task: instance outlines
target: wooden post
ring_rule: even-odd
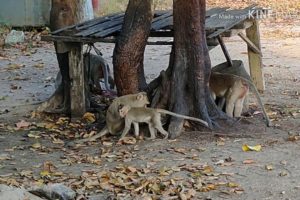
[[[262,66],[262,60],[261,55],[260,55],[252,50],[252,48],[248,46],[248,55],[250,72],[253,82],[259,91],[262,92],[265,90],[265,86],[264,77]],[[258,21],[254,19],[253,21],[253,25],[250,27],[246,29],[246,34],[250,41],[261,51],[260,37]]]
[[[69,53],[69,69],[71,84],[70,90],[71,112],[71,118],[74,119],[82,117],[83,115],[86,111],[86,104],[85,83],[84,79],[85,77],[84,75],[85,73],[83,61],[82,47],[82,43],[72,43],[71,46],[72,47],[70,52]]]

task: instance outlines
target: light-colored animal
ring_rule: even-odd
[[[250,88],[252,89],[261,108],[263,112],[264,117],[266,121],[266,125],[270,127],[272,124],[267,114],[259,94],[254,84],[248,79],[238,75],[215,72],[212,72],[209,83],[212,94],[213,97],[217,96],[223,98],[221,97],[225,97],[226,103],[226,113],[230,116],[240,117],[242,109],[244,100]],[[234,114],[232,113],[234,109]]]
[[[212,95],[214,100],[218,97],[225,98],[226,104],[226,114],[231,117],[240,117],[241,115],[244,101],[249,91],[249,83],[243,79],[235,76],[213,72],[212,71],[210,78],[209,84],[211,92]]]
[[[139,123],[147,123],[149,128],[150,134],[150,138],[148,139],[155,139],[156,137],[156,130],[157,130],[164,135],[164,139],[168,138],[168,132],[162,127],[161,118],[161,114],[166,114],[181,118],[182,118],[199,122],[208,127],[208,123],[200,119],[183,115],[175,113],[162,109],[158,109],[142,107],[131,107],[127,105],[122,106],[121,104],[119,111],[119,113],[120,117],[125,118],[125,127],[122,133],[121,138],[121,139],[126,136],[126,135],[130,129],[132,123],[134,126],[134,132],[136,137],[140,136],[139,135]]]

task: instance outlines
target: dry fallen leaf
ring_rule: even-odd
[[[183,148],[175,148],[174,151],[175,152],[183,154],[186,154],[187,153],[187,149]]]
[[[88,123],[94,123],[96,120],[96,118],[94,114],[89,112],[88,112],[84,114],[82,118],[84,119],[82,120],[84,120]]]
[[[127,144],[131,145],[136,144],[137,141],[136,140],[134,137],[125,137],[123,138],[118,141],[118,144]]]
[[[205,174],[212,173],[214,171],[213,167],[209,166],[205,166],[202,172]]]
[[[233,188],[239,187],[239,185],[235,183],[231,182],[230,181],[227,185],[228,187]]]
[[[55,144],[64,144],[64,141],[58,138],[53,138],[53,139],[52,143]]]
[[[35,149],[39,149],[43,146],[39,143],[36,143],[31,146]]]
[[[103,146],[111,147],[113,144],[113,142],[104,141],[102,144],[103,144]]]
[[[247,159],[243,161],[243,164],[251,164],[255,163],[255,161],[251,159]]]
[[[217,146],[224,146],[225,144],[226,139],[221,137],[219,137],[217,141]]]
[[[50,173],[51,172],[44,170],[40,172],[40,176],[43,178],[45,178],[50,177]]]
[[[10,64],[7,66],[7,70],[16,70],[21,68],[25,66],[26,65],[20,64]]]
[[[26,120],[21,120],[21,121],[15,124],[17,128],[18,129],[27,128],[32,124],[29,122],[24,121]]]
[[[69,118],[65,117],[61,117],[57,120],[56,124],[59,125],[67,124],[69,122]]]
[[[269,170],[270,171],[274,169],[273,165],[267,165],[265,166],[266,170]]]
[[[44,63],[39,63],[34,65],[33,66],[33,67],[41,69],[42,68],[44,68]]]
[[[27,135],[30,139],[31,138],[37,139],[41,137],[40,135],[37,134],[39,133],[31,132]]]
[[[208,192],[212,190],[216,190],[216,185],[212,184],[207,184],[209,185],[206,185],[199,190],[202,192]]]
[[[285,171],[281,171],[283,172],[280,172],[279,176],[283,177],[281,176],[287,176],[289,174]]]
[[[299,140],[300,138],[300,136],[294,135],[293,136],[289,136],[288,141],[290,141],[294,142]]]
[[[281,162],[280,160],[280,164],[285,165],[287,165],[287,161],[286,160],[282,160]]]
[[[261,147],[262,149],[261,145],[250,146],[246,144],[245,143],[242,147],[242,149],[244,152],[251,151],[258,151],[256,152],[261,151]]]

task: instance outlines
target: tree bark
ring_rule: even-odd
[[[54,42],[58,63],[60,71],[62,75],[62,80],[61,84],[50,98],[45,102],[39,106],[38,111],[50,112],[55,113],[61,113],[70,114],[70,85],[69,62],[69,56],[70,46],[66,43],[58,42]],[[71,0],[52,0],[52,6],[50,14],[50,27],[52,31],[90,19],[92,15],[87,13],[87,9],[91,4],[91,0],[79,0],[75,1]]]
[[[128,4],[121,33],[117,41],[114,51],[113,56],[114,74],[116,86],[118,91],[118,95],[123,95],[135,93],[141,90],[145,90],[147,86],[144,74],[144,68],[143,63],[144,57],[144,53],[148,36],[149,36],[153,14],[151,8],[152,0],[129,0],[129,4]]]
[[[216,125],[214,119],[225,115],[216,106],[210,94],[208,85],[211,67],[211,64],[206,43],[205,26],[205,0],[192,0],[188,1],[184,0],[174,0],[173,7],[174,33],[174,45],[172,48],[170,59],[169,66],[165,74],[166,77],[162,78],[162,85],[157,88],[154,92],[154,99],[160,99],[152,106],[159,107],[163,107],[176,113],[197,117],[207,121],[210,127],[212,128]],[[178,118],[171,117],[168,130],[171,138],[175,138],[181,133],[183,126],[183,120]]]

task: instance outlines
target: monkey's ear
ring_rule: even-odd
[[[138,100],[142,100],[144,97],[144,93],[139,93],[136,98]]]

